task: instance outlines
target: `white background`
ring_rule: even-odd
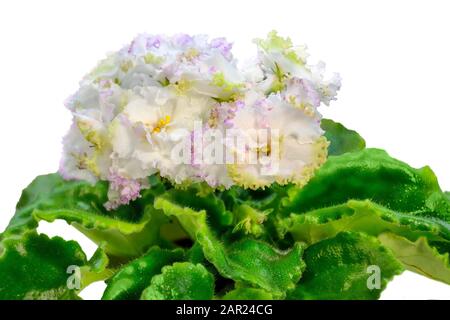
[[[430,165],[438,176],[442,188],[450,191],[450,107],[449,103],[450,49],[450,6],[448,1],[307,1],[234,1],[230,0],[210,1],[172,1],[166,0],[148,1],[26,1],[14,0],[0,3],[0,211],[0,231],[4,228],[12,215],[21,191],[36,175],[57,171],[61,147],[61,138],[69,127],[70,114],[63,106],[64,99],[76,90],[78,81],[109,51],[116,50],[140,32],[157,33],[206,33],[212,36],[224,36],[235,42],[234,53],[239,57],[245,58],[254,55],[255,49],[251,41],[254,37],[264,37],[268,31],[275,29],[293,39],[295,43],[306,43],[313,59],[326,61],[329,71],[339,71],[344,80],[337,102],[322,110],[323,114],[357,130],[366,140],[368,146],[384,148],[392,155],[416,167]],[[392,281],[382,297],[388,299],[450,299],[450,287],[410,273],[405,273]],[[89,255],[95,247],[61,222],[39,227],[52,235],[60,234],[67,239],[79,239]],[[82,293],[85,298],[99,297],[102,284],[98,284]]]

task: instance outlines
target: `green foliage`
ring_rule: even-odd
[[[102,299],[107,300],[134,300],[139,299],[143,290],[149,285],[152,277],[160,273],[162,268],[166,265],[171,264],[176,261],[181,261],[184,257],[183,251],[179,249],[173,250],[162,249],[158,247],[152,247],[147,253],[124,266],[108,281],[108,284],[104,293]]]
[[[107,184],[103,182],[92,185],[86,182],[74,181],[65,181],[57,174],[50,174],[37,177],[23,192],[17,206],[16,212],[3,235],[3,238],[11,237],[36,228],[40,219],[51,222],[58,219],[64,220],[83,233],[96,243],[103,246],[104,250],[109,254],[120,257],[135,257],[141,255],[152,245],[159,243],[159,230],[162,224],[166,222],[164,217],[155,215],[151,216],[145,209],[146,203],[151,202],[154,196],[164,190],[162,183],[154,177],[149,178],[153,189],[143,195],[141,199],[129,206],[123,206],[113,211],[107,211],[103,205],[107,200]]]
[[[272,300],[273,298],[272,294],[262,289],[247,287],[238,287],[226,293],[222,299],[225,300]]]
[[[328,155],[340,155],[348,152],[352,152],[361,150],[365,148],[365,142],[363,138],[356,132],[348,129],[341,124],[329,119],[322,119],[321,124],[322,129],[325,131],[325,137],[330,141],[330,145],[328,149]]]
[[[271,292],[275,295],[283,296],[285,292],[293,287],[300,277],[304,266],[301,257],[303,249],[300,244],[296,244],[289,250],[283,251],[279,250],[265,242],[248,238],[228,244],[220,241],[207,224],[206,211],[195,211],[177,204],[163,196],[155,199],[154,208],[161,210],[168,216],[175,216],[192,239],[199,243],[207,260],[213,264],[222,276],[237,281],[243,281],[262,288]]]
[[[107,200],[108,183],[100,182],[94,185],[79,181],[65,181],[57,174],[39,176],[23,191],[14,215],[5,231],[0,236],[0,299],[79,299],[78,293],[92,282],[106,280],[107,286],[102,298],[106,300],[127,299],[377,299],[391,279],[405,268],[437,280],[450,284],[449,254],[450,250],[450,193],[442,191],[433,172],[427,167],[415,169],[377,149],[365,149],[365,142],[357,133],[325,118],[321,124],[330,143],[328,160],[303,188],[293,185],[282,186],[275,184],[263,190],[249,190],[238,187],[218,191],[200,183],[176,186],[156,175],[149,177],[150,188],[143,191],[139,199],[109,212],[102,206]],[[100,247],[89,261],[76,242],[39,235],[36,229],[41,220],[48,221],[63,220],[93,240]],[[70,266],[78,266],[78,279],[66,270]],[[376,279],[368,270],[377,266],[381,272]],[[79,279],[79,286],[67,286],[75,280]],[[380,286],[375,288],[369,286],[372,280]]]
[[[376,238],[358,233],[342,232],[333,238],[322,241],[309,247],[305,253],[306,270],[296,289],[289,295],[289,299],[343,299],[377,299],[389,280],[403,271],[402,265],[398,262],[390,251],[382,245]]]
[[[95,267],[87,261],[84,253],[75,241],[66,241],[59,237],[49,238],[45,235],[38,235],[32,231],[19,238],[9,238],[2,242],[2,252],[0,258],[0,300],[21,299],[78,299],[77,292],[87,283],[83,273],[97,274],[104,271],[104,265],[99,265]]]
[[[442,200],[448,203],[440,189],[435,176],[429,167],[415,169],[402,162],[392,158],[384,150],[374,149],[366,149],[358,152],[347,153],[339,156],[331,156],[304,188],[292,188],[289,192],[289,197],[283,200],[284,212],[289,213],[303,213],[315,209],[342,204],[352,199],[357,200],[369,199],[390,209],[402,212],[413,212],[418,215],[436,215],[445,220],[449,218],[448,212],[437,210],[432,206]]]
[[[437,248],[430,245],[426,237],[420,237],[414,242],[393,233],[383,233],[378,238],[385,246],[391,248],[398,260],[409,270],[423,275],[433,279],[441,281],[450,285],[450,273],[449,252],[442,254],[439,252]]]
[[[157,275],[152,278],[151,283],[142,293],[141,299],[146,300],[203,300],[212,299],[214,292],[214,279],[211,273],[210,274],[202,264],[194,264],[187,262],[182,262],[163,267],[162,273]]]

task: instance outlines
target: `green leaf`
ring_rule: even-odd
[[[152,247],[146,254],[132,261],[121,269],[109,280],[102,298],[104,300],[132,300],[139,299],[143,291],[150,283],[152,277],[160,273],[162,268],[167,265],[171,264],[184,258],[184,252],[180,249],[172,250],[162,249],[158,247]]]
[[[107,186],[103,183],[93,186],[85,182],[77,181],[67,181],[57,174],[41,175],[34,179],[28,187],[24,189],[16,208],[16,212],[4,233],[4,237],[25,232],[37,228],[37,222],[32,216],[33,209],[64,208],[76,208],[80,210],[86,210],[94,212],[102,212],[101,205],[106,199]]]
[[[305,267],[304,263],[301,258],[303,251],[303,247],[297,243],[289,250],[279,250],[264,242],[251,239],[244,239],[227,245],[204,248],[205,255],[210,262],[214,264],[222,276],[238,281],[243,281],[259,287],[270,292],[276,297],[280,297],[284,296],[285,292],[293,288],[295,284],[300,278],[301,274]],[[202,235],[199,233],[199,243],[203,242]]]
[[[311,246],[305,251],[306,270],[296,289],[289,294],[288,298],[293,299],[377,299],[388,283],[394,276],[400,274],[403,270],[402,266],[388,249],[382,246],[376,238],[358,233],[343,232],[331,239],[325,240]]]
[[[164,196],[174,202],[183,207],[190,208],[193,210],[198,211],[205,210],[208,214],[209,222],[214,229],[218,231],[223,231],[226,227],[231,225],[233,221],[233,214],[226,208],[224,203],[216,193],[209,187],[208,188],[198,183],[194,183],[188,187],[181,189],[172,189],[165,192]]]
[[[63,179],[57,174],[50,174],[37,177],[23,192],[17,206],[16,212],[1,238],[11,237],[36,228],[40,219],[51,222],[57,219],[62,219],[76,228],[96,243],[103,246],[106,252],[114,256],[130,258],[141,255],[152,245],[159,243],[159,230],[161,225],[168,221],[163,215],[150,215],[145,209],[146,203],[152,203],[154,195],[165,191],[160,180],[153,176],[149,178],[151,190],[144,191],[142,198],[127,206],[123,206],[113,211],[107,211],[103,205],[107,200],[108,183],[100,182],[94,185],[81,181],[68,181]]]
[[[264,189],[256,189],[258,190],[247,189],[237,186],[233,186],[226,190],[221,191],[219,195],[224,202],[228,210],[233,211],[236,206],[247,205],[258,210],[263,211],[277,208],[278,202],[278,193],[284,190],[284,186],[280,186],[277,184],[273,184],[273,185]]]
[[[356,131],[350,130],[345,127],[341,124],[329,119],[321,119],[321,127],[325,132],[325,136],[330,142],[328,149],[328,155],[340,155],[348,152],[352,152],[361,150],[365,148],[365,141]]]
[[[395,212],[368,201],[349,200],[346,204],[312,211],[304,214],[298,215],[293,214],[289,219],[284,219],[279,226],[282,234],[288,231],[296,241],[304,241],[311,244],[318,243],[324,239],[330,238],[343,231],[358,231],[375,236],[379,236],[387,232],[397,235],[385,238],[384,245],[390,248],[409,269],[448,283],[448,266],[445,261],[445,256],[438,256],[437,249],[430,246],[425,246],[422,239],[426,239],[434,244],[439,244],[443,247],[450,247],[450,227],[448,223],[439,220]],[[411,259],[414,263],[415,268],[412,267]]]
[[[159,232],[161,225],[169,221],[162,215],[145,213],[140,221],[133,223],[94,213],[85,211],[65,209],[51,210],[41,210],[35,209],[32,216],[39,220],[44,220],[50,222],[59,219],[64,220],[99,245],[103,245],[105,251],[109,254],[119,257],[135,257],[142,254],[152,245],[160,243],[160,237]]]
[[[99,247],[94,253],[90,260],[89,258],[88,264],[89,270],[97,273],[102,272],[107,269],[108,266],[110,262],[108,257],[103,249],[104,248]]]
[[[87,264],[86,257],[77,243],[73,241],[66,241],[59,237],[49,238],[45,235],[38,235],[31,232],[25,234],[20,238],[11,238],[4,240],[1,244],[3,248],[0,258],[0,299],[77,299],[77,292],[81,287],[81,279],[76,279],[76,273],[77,268],[81,268]],[[68,284],[72,278],[75,282],[80,280],[80,288],[68,288]]]
[[[245,287],[237,287],[231,291],[227,292],[222,299],[225,300],[272,300],[273,298],[272,294],[262,289],[257,288]]]
[[[325,164],[303,189],[291,188],[288,192],[288,196],[282,200],[282,213],[276,223],[281,238],[289,231],[295,240],[313,243],[333,236],[342,231],[358,231],[377,236],[385,232],[393,233],[419,246],[417,240],[423,236],[427,239],[431,250],[441,249],[441,255],[450,251],[450,200],[440,189],[436,177],[429,167],[415,169],[402,162],[392,158],[384,151],[376,149],[366,149],[361,151],[329,158]],[[440,271],[432,269],[427,275],[433,278],[443,278]],[[401,246],[390,243],[397,256],[402,255]],[[425,259],[426,252],[415,247],[422,256],[417,259]],[[292,214],[286,219],[280,218],[288,214]]]
[[[344,204],[315,210],[302,214],[293,214],[288,218],[279,221],[279,228],[280,234],[290,233],[296,241],[303,241],[310,244],[332,237],[343,231],[355,231],[364,232],[373,236],[377,236],[385,232],[391,232],[402,236],[414,241],[420,237],[425,236],[428,240],[450,242],[450,226],[445,222],[435,219],[431,219],[393,211],[369,201],[351,200]]]
[[[233,212],[235,221],[233,232],[242,232],[245,234],[251,234],[256,237],[261,236],[264,231],[263,223],[267,218],[267,216],[273,211],[270,209],[263,211],[254,208],[246,204],[236,205]]]
[[[196,211],[188,207],[182,205],[178,205],[173,198],[166,194],[162,196],[156,198],[154,202],[153,208],[157,210],[161,210],[162,213],[169,217],[175,217],[191,239],[195,240],[197,233],[202,233],[207,234],[208,237],[214,239],[208,226],[206,222],[206,211],[204,210]]]
[[[195,264],[199,263],[203,263],[205,262],[205,258],[203,252],[202,246],[197,242],[195,242],[192,246],[186,253],[187,260]]]
[[[85,266],[81,266],[81,290],[83,289],[92,283],[97,281],[101,281],[109,278],[113,275],[115,271],[112,267],[108,256],[105,252],[102,247],[99,247],[94,253]]]
[[[194,264],[187,262],[179,262],[169,266],[162,267],[162,273],[153,277],[150,286],[143,291],[141,299],[146,300],[207,300],[212,299],[214,292],[214,277],[200,264]]]
[[[192,239],[197,241],[202,247],[204,255],[217,269],[222,276],[233,280],[246,282],[264,289],[280,297],[284,295],[286,291],[293,288],[299,279],[304,268],[304,264],[301,258],[303,251],[303,247],[297,243],[289,250],[282,251],[277,249],[265,242],[248,238],[230,243],[221,242],[208,226],[206,211],[195,211],[189,208],[178,205],[164,195],[155,199],[154,207],[167,215],[176,217]]]
[[[333,206],[345,203],[350,199],[362,200],[369,199],[374,202],[395,211],[413,213],[417,215],[430,216],[450,222],[450,206],[439,187],[436,177],[429,167],[415,169],[402,162],[392,158],[383,150],[373,149],[366,149],[361,151],[349,153],[339,156],[331,156],[304,188],[292,188],[289,192],[289,196],[283,200],[283,214],[302,213],[315,209]]]
[[[382,233],[378,238],[384,245],[392,249],[397,259],[401,261],[408,270],[421,274],[433,279],[441,281],[450,285],[450,274],[449,253],[441,254],[439,252],[436,248],[429,245],[427,238],[423,237],[418,238],[414,243],[403,237],[390,233]]]

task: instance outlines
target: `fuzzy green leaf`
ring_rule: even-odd
[[[206,211],[196,211],[176,204],[173,199],[163,196],[155,199],[154,207],[167,215],[176,217],[188,234],[202,246],[204,255],[217,269],[222,276],[233,280],[246,282],[264,289],[280,297],[284,295],[286,291],[293,288],[299,279],[304,268],[304,264],[301,258],[303,251],[303,247],[297,243],[289,250],[283,251],[277,249],[265,242],[246,238],[240,241],[225,243],[219,240],[209,227],[207,223],[207,216]]]
[[[304,241],[311,244],[318,243],[324,239],[331,238],[343,231],[359,231],[376,237],[388,232],[398,236],[389,238],[391,241],[383,241],[384,245],[390,248],[406,266],[411,265],[411,258],[416,265],[415,271],[422,270],[422,274],[449,283],[447,266],[443,263],[444,258],[439,258],[441,267],[436,269],[430,257],[436,258],[437,249],[428,247],[428,251],[424,249],[423,240],[417,240],[425,238],[434,243],[450,246],[450,226],[445,222],[435,219],[399,213],[385,208],[367,200],[365,201],[350,200],[346,204],[312,211],[307,213],[298,215],[294,214],[289,218],[280,223],[279,228],[290,233],[296,241]],[[426,265],[428,260],[430,264]]]
[[[342,204],[352,199],[361,200],[369,199],[374,202],[396,211],[414,213],[418,215],[428,215],[432,214],[434,218],[439,218],[446,221],[450,221],[450,213],[444,211],[449,210],[448,201],[439,187],[436,177],[429,167],[415,169],[402,162],[392,158],[384,150],[374,149],[366,149],[361,151],[349,153],[339,156],[331,156],[304,188],[292,188],[289,192],[289,196],[283,200],[283,212],[287,214],[294,213],[301,213],[316,209]],[[430,202],[430,197],[435,199]]]
[[[183,259],[184,255],[183,251],[179,249],[173,250],[162,249],[158,247],[152,247],[146,254],[132,261],[117,272],[109,281],[102,298],[104,300],[130,300],[139,299],[143,291],[150,283],[153,276],[160,273],[163,267]]]
[[[66,241],[61,238],[57,237],[51,239],[44,235],[38,235],[34,233],[26,233],[20,238],[10,238],[2,241],[2,252],[0,258],[0,299],[77,299],[77,293],[81,286],[81,279],[77,277],[76,271],[81,277],[81,268],[87,265],[86,256],[76,242],[72,241]],[[74,287],[69,288],[68,284],[72,278]],[[75,284],[79,280],[79,287]]]
[[[287,219],[281,218],[276,222],[280,237],[284,237],[287,230],[295,240],[313,243],[332,237],[342,231],[358,231],[377,236],[385,232],[389,232],[401,237],[403,241],[414,242],[417,254],[423,254],[418,260],[425,259],[426,252],[417,247],[421,243],[416,241],[422,237],[427,239],[431,250],[441,249],[441,255],[450,251],[450,200],[440,189],[436,177],[429,167],[415,169],[402,162],[392,158],[384,151],[376,149],[364,149],[366,150],[331,157],[303,189],[291,188],[282,202],[282,215],[291,214]],[[433,278],[449,281],[444,275],[433,268],[427,275]],[[401,246],[390,241],[391,248],[398,256],[402,255]]]
[[[194,264],[187,262],[179,262],[169,266],[162,267],[162,273],[153,277],[150,286],[143,291],[141,299],[146,300],[205,300],[212,299],[214,292],[214,279],[211,273],[210,274],[202,264]]]
[[[433,279],[441,281],[450,285],[450,272],[449,253],[441,254],[436,248],[429,245],[427,238],[421,237],[413,242],[405,238],[392,233],[383,233],[377,238],[387,247],[391,248],[398,260],[402,262],[408,270],[421,274]]]
[[[36,228],[40,219],[51,222],[57,219],[61,219],[72,225],[99,245],[103,245],[106,252],[114,256],[125,257],[133,257],[143,254],[151,245],[159,243],[159,227],[168,220],[163,216],[149,215],[145,209],[146,203],[152,203],[154,195],[164,190],[160,182],[154,177],[150,177],[150,182],[152,186],[152,191],[144,192],[142,199],[127,206],[123,206],[113,211],[107,211],[103,205],[107,200],[107,184],[103,182],[92,185],[86,182],[78,181],[66,181],[57,174],[50,174],[37,177],[23,192],[17,206],[16,213],[1,238],[11,237]]]
[[[85,211],[65,209],[51,210],[42,210],[34,209],[33,216],[38,220],[44,220],[50,222],[59,219],[64,220],[99,245],[103,245],[105,251],[109,254],[119,257],[135,257],[142,254],[152,245],[160,243],[160,236],[159,231],[161,226],[169,221],[163,215],[145,213],[140,221],[136,222],[129,222],[98,214]]]
[[[18,234],[37,228],[37,221],[33,218],[32,213],[35,209],[56,209],[69,208],[88,211],[96,213],[100,213],[104,210],[101,206],[106,200],[107,185],[103,183],[93,186],[85,182],[77,181],[67,181],[57,174],[49,174],[36,177],[23,191],[19,201],[16,207],[16,212],[2,236],[6,237],[10,235]]]
[[[450,242],[450,226],[445,222],[435,219],[431,219],[393,211],[369,201],[351,200],[344,204],[315,210],[302,214],[292,214],[289,218],[281,220],[279,226],[280,233],[290,232],[296,241],[303,241],[311,244],[334,236],[338,233],[344,231],[355,231],[364,232],[373,236],[377,236],[385,232],[391,232],[403,236],[413,241],[422,236],[434,241]]]
[[[339,123],[329,119],[321,119],[321,127],[325,132],[325,136],[330,142],[328,149],[328,155],[340,155],[348,152],[352,152],[361,150],[365,148],[365,142],[363,138],[355,131],[347,129],[346,127]]]
[[[403,270],[402,266],[388,249],[382,246],[376,238],[358,233],[343,232],[333,238],[322,241],[309,247],[305,252],[306,270],[296,289],[290,293],[288,298],[293,299],[377,299],[388,283],[394,276],[400,274]]]
[[[228,292],[224,295],[222,299],[225,300],[272,300],[273,298],[272,294],[262,289],[257,288],[245,287],[238,287]]]

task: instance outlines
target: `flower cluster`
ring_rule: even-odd
[[[64,140],[64,150],[59,172],[67,179],[81,179],[90,181],[107,180],[110,186],[107,208],[113,209],[139,197],[140,190],[147,187],[147,176],[157,173],[176,183],[206,182],[209,186],[226,188],[235,185],[251,188],[262,188],[275,182],[282,184],[291,183],[304,184],[326,158],[327,142],[320,127],[321,116],[317,109],[321,103],[328,105],[335,97],[340,85],[339,75],[324,79],[323,64],[312,66],[307,64],[305,47],[294,47],[289,38],[285,40],[272,31],[265,40],[256,40],[257,56],[251,65],[240,69],[231,52],[232,44],[221,38],[209,40],[206,36],[175,35],[171,37],[147,35],[140,35],[119,51],[111,54],[81,81],[79,90],[67,100],[66,105],[73,115],[73,124]]]

